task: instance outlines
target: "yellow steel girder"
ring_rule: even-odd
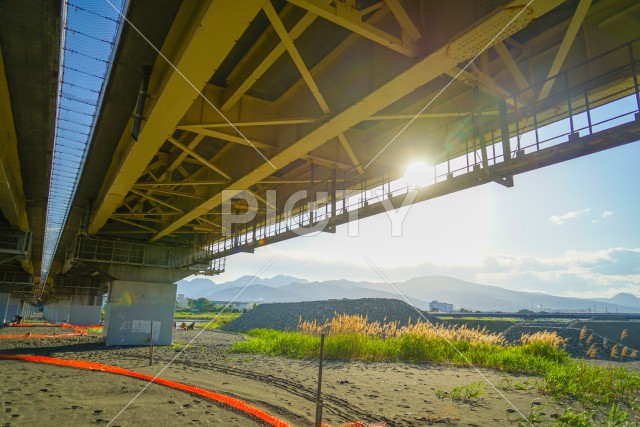
[[[27,215],[18,151],[18,144],[11,104],[11,100],[6,76],[3,56],[0,46],[0,208],[12,227],[17,227],[23,231],[27,231],[29,227]]]
[[[167,47],[167,52],[179,52],[173,63],[167,64],[166,53],[161,53],[151,77],[150,91],[156,99],[154,104],[145,109],[146,120],[140,132],[139,137],[120,165],[115,170],[112,179],[108,177],[106,185],[101,192],[98,205],[88,229],[90,234],[97,233],[112,213],[116,210],[159,148],[173,132],[178,123],[211,76],[227,55],[261,8],[264,0],[244,0],[240,2],[232,0],[219,0],[214,2],[195,2],[183,4],[176,19],[183,25],[173,26],[167,39],[177,45]],[[215,48],[210,48],[214,39],[216,44]]]
[[[361,99],[339,113],[328,119],[316,128],[271,158],[269,163],[265,162],[193,209],[154,236],[151,241],[157,240],[210,211],[235,195],[268,177],[273,173],[273,167],[279,169],[298,159],[391,104],[400,99],[464,61],[469,59],[486,48],[503,40],[524,27],[534,19],[546,13],[563,2],[563,0],[539,0],[530,4],[522,0],[518,0],[505,4],[502,9],[488,19],[434,52],[416,62],[409,68]],[[310,2],[294,0],[295,4],[309,5]]]

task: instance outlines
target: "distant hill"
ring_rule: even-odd
[[[597,299],[598,301],[636,308],[638,310],[640,310],[640,298],[637,297],[629,293],[620,293],[609,299]]]
[[[241,288],[247,285],[248,283],[264,285],[270,287],[279,287],[289,285],[293,283],[309,283],[308,280],[285,275],[278,275],[271,278],[259,278],[254,280],[254,276],[243,276],[233,281],[217,284],[213,280],[205,278],[197,278],[190,280],[181,280],[177,282],[178,286],[177,293],[194,299],[204,297],[213,300],[212,296],[222,290],[236,287]]]
[[[434,300],[445,302],[470,310],[515,312],[521,309],[574,312],[594,310],[598,312],[640,312],[640,298],[630,294],[619,294],[609,299],[587,299],[562,297],[545,294],[508,290],[500,287],[473,283],[449,277],[439,276],[419,277],[395,284],[402,295],[398,295],[392,287],[385,283],[357,282],[346,280],[337,280],[314,282],[290,276],[281,275],[266,279],[257,279],[243,291],[241,290],[254,279],[250,276],[245,276],[230,282],[215,284],[212,280],[200,278],[189,281],[178,281],[178,293],[183,293],[191,298],[205,297],[217,301],[229,301],[239,294],[237,301],[262,303],[273,302],[295,302],[334,299],[383,298],[403,299],[405,297],[414,305],[423,309],[428,309],[428,302]]]

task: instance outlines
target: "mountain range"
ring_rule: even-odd
[[[200,278],[178,281],[178,293],[194,299],[201,297],[214,301],[227,301],[234,300],[251,303],[292,302],[335,299],[382,298],[408,299],[411,304],[422,309],[428,309],[429,302],[435,300],[452,304],[456,309],[463,308],[470,310],[514,312],[523,309],[538,311],[584,312],[588,311],[616,313],[640,313],[640,298],[628,293],[621,293],[611,298],[587,299],[555,296],[547,294],[508,290],[500,287],[473,283],[449,277],[439,276],[419,277],[394,284],[399,293],[390,284],[370,282],[357,282],[346,280],[333,280],[316,282],[285,275],[280,275],[265,279],[243,276],[233,281],[217,284],[210,279]]]

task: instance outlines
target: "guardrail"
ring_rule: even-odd
[[[539,154],[552,157],[558,153],[551,148],[575,144],[582,138],[594,137],[608,129],[632,122],[640,122],[640,94],[638,74],[640,67],[640,39],[636,39],[518,92],[505,99],[480,106],[472,113],[460,116],[447,122],[430,135],[441,135],[445,157],[432,166],[433,174],[422,187],[434,186],[433,193],[442,194],[493,180],[511,186],[509,174],[521,173],[532,169],[524,163]],[[251,252],[256,247],[308,233],[307,228],[324,221],[329,225],[323,231],[332,231],[335,225],[348,222],[350,213],[362,212],[361,217],[383,211],[382,204],[385,200],[402,200],[405,195],[417,188],[404,180],[395,178],[391,170],[374,177],[356,174],[354,168],[343,172],[341,177],[311,182],[310,192],[323,191],[328,195],[321,200],[305,199],[302,207],[290,212],[269,214],[253,223],[229,230],[200,235],[197,245],[203,259],[214,259],[240,252]],[[558,156],[557,162],[598,151],[598,146],[589,150],[579,150]],[[453,190],[435,190],[436,184],[452,182],[460,178],[461,185],[452,185]],[[552,84],[553,90],[548,97],[540,96],[542,86]],[[607,148],[632,141],[618,141],[602,147]],[[539,167],[554,163],[552,159],[541,163]],[[436,196],[426,195],[415,200],[420,201]],[[509,163],[514,163],[518,167],[508,168]],[[611,66],[622,62],[624,66]]]

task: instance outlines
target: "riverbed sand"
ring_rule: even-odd
[[[457,425],[462,426],[513,426],[520,413],[528,417],[532,410],[546,414],[562,413],[563,409],[536,390],[536,377],[511,375],[492,370],[415,364],[347,362],[326,361],[323,374],[323,422],[332,427],[356,421],[385,423],[389,426]],[[315,420],[318,361],[229,353],[233,341],[246,339],[239,335],[212,330],[174,331],[174,346],[154,348],[154,362],[149,366],[149,349],[145,347],[105,347],[98,333],[81,337],[0,339],[0,353],[42,355],[65,359],[86,360],[114,366],[195,386],[240,399],[294,426],[312,426]],[[20,361],[0,359],[0,424],[8,426],[58,426],[109,425],[134,426],[198,425],[244,426],[259,425],[254,419],[203,398],[140,380],[106,373]],[[455,387],[467,386],[482,382],[485,391],[479,398],[467,402],[450,399],[449,394]],[[1,328],[0,335],[14,334],[69,333],[69,328]]]

